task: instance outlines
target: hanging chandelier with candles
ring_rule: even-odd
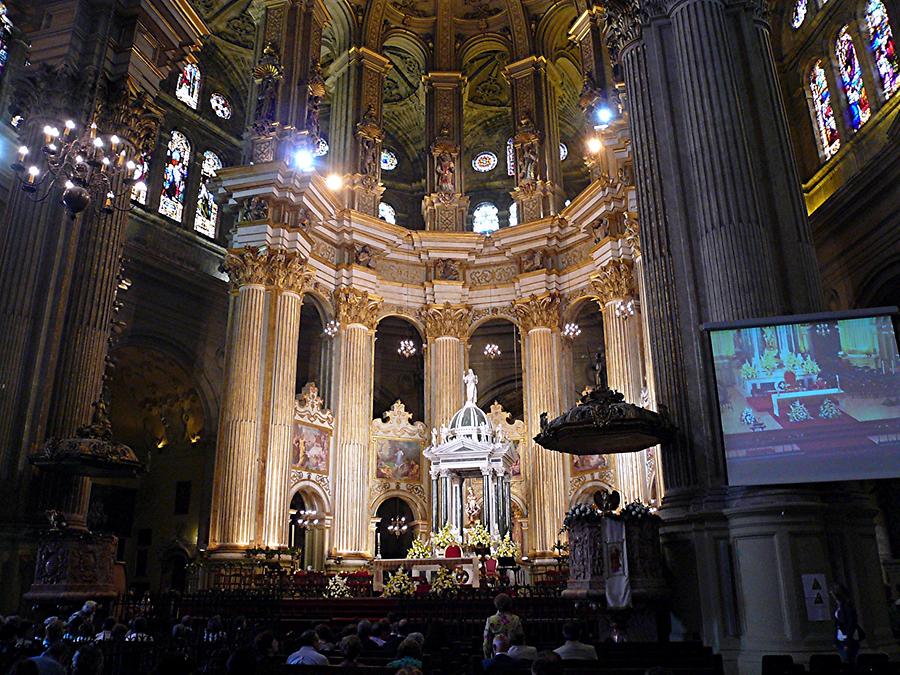
[[[61,129],[51,123],[43,127],[43,146],[35,150],[23,144],[18,149],[17,160],[11,165],[21,189],[32,196],[34,202],[44,201],[51,194],[53,187],[61,183],[63,187],[62,202],[68,214],[73,217],[84,211],[98,195],[102,198],[102,211],[109,213],[116,209],[115,204],[119,196],[135,187],[145,190],[146,186],[141,183],[135,184],[134,177],[137,166],[129,156],[129,150],[117,135],[101,136],[95,123],[91,123],[78,134],[74,120],[66,120]],[[122,187],[116,192],[114,187],[121,176]]]
[[[340,324],[337,320],[331,319],[325,325],[323,329],[323,335],[329,338],[334,338],[337,334],[339,332]]]
[[[412,358],[417,352],[417,348],[414,342],[410,339],[401,339],[397,351],[403,358]]]
[[[573,322],[565,324],[562,332],[562,336],[570,340],[573,340],[581,334],[581,330],[578,324]]]
[[[295,521],[297,526],[303,529],[311,529],[318,526],[320,521],[316,510],[311,510],[304,509],[296,511],[296,519]]]
[[[398,537],[408,531],[409,527],[404,516],[395,516],[388,525],[386,529],[391,534]]]
[[[496,359],[500,357],[502,353],[500,347],[494,343],[490,343],[484,346],[483,354],[487,357],[492,360]]]
[[[635,315],[636,310],[634,300],[620,301],[615,306],[615,314],[616,318],[626,320]]]

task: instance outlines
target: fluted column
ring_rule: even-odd
[[[540,428],[541,415],[546,413],[550,420],[561,413],[559,358],[560,345],[559,322],[559,298],[554,294],[544,294],[517,301],[514,306],[524,338],[523,363],[522,371],[525,375],[525,399],[526,421],[529,439],[525,445],[523,461],[530,469],[530,546],[537,557],[550,557],[566,508],[566,495],[564,455],[545,449],[530,439]]]
[[[620,303],[634,303],[633,261],[621,258],[609,261],[591,280],[602,311],[608,385],[623,394],[626,401],[636,404],[640,402],[642,380],[641,333],[640,319],[636,310],[634,315],[617,312]],[[617,482],[618,488],[627,502],[644,499],[646,491],[645,468],[645,451],[616,454]]]
[[[368,485],[370,477],[369,448],[369,425],[371,421],[374,350],[374,334],[381,298],[349,287],[340,287],[335,293],[338,320],[340,324],[339,341],[338,389],[336,393],[336,454],[334,464],[335,492],[336,498],[334,522],[334,554],[347,558],[369,558],[368,543]]]
[[[442,305],[432,305],[425,307],[422,311],[428,342],[428,361],[430,390],[429,412],[432,427],[448,424],[453,414],[463,406],[463,397],[464,346],[472,314],[471,308],[465,305],[453,305],[446,303]]]
[[[272,301],[275,315],[268,360],[271,364],[271,384],[266,402],[270,410],[264,466],[265,470],[261,491],[264,495],[261,528],[261,542],[269,547],[286,546],[288,542],[290,469],[297,365],[297,352],[300,329],[300,315],[303,292],[312,275],[306,268],[306,259],[297,255],[291,256],[280,254],[272,261],[269,277],[272,284]]]

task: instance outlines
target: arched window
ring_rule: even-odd
[[[327,154],[329,150],[329,146],[327,141],[324,138],[320,137],[316,140],[314,151],[313,154],[318,157],[323,156]]]
[[[897,55],[891,27],[883,0],[868,0],[866,7],[866,22],[869,34],[869,47],[872,53],[881,82],[885,100],[889,98],[900,89],[900,62]]]
[[[473,209],[473,232],[478,233],[485,234],[493,232],[499,229],[499,213],[498,209],[493,203],[487,202],[481,202]]]
[[[476,154],[472,161],[472,166],[475,171],[482,173],[490,172],[495,168],[498,162],[497,157],[494,153],[487,151],[483,151],[477,154]]]
[[[862,76],[862,71],[854,45],[847,26],[844,26],[839,33],[835,45],[835,51],[841,76],[841,82],[848,106],[848,124],[855,132],[870,118],[871,112]]]
[[[0,77],[4,72],[9,59],[9,49],[14,27],[7,14],[7,8],[5,3],[0,2]]]
[[[386,149],[381,152],[380,162],[382,171],[392,171],[398,166],[398,160],[396,154],[391,150]]]
[[[517,206],[518,208],[517,202],[511,202],[508,213],[508,224],[510,227],[518,225],[518,221]]]
[[[390,224],[396,224],[396,216],[394,208],[385,202],[379,202],[378,217]]]
[[[232,115],[232,108],[230,103],[226,97],[222,94],[217,92],[210,95],[210,105],[214,112],[219,118],[226,119],[230,119]]]
[[[568,155],[568,149],[565,143],[560,142],[559,147],[559,158],[561,162],[566,159]]]
[[[506,154],[507,176],[515,176],[515,151],[513,138],[508,138],[506,146]]]
[[[800,27],[805,19],[807,12],[807,0],[796,0],[794,6],[791,23],[792,28],[796,30]]]
[[[822,154],[826,160],[833,156],[840,147],[840,140],[825,72],[820,59],[813,64],[809,74],[809,87],[814,109],[816,130]]]
[[[191,145],[186,136],[177,130],[173,130],[168,144],[159,209],[160,213],[181,223],[183,213],[186,185],[191,152]]]
[[[199,98],[201,79],[200,68],[195,64],[187,64],[182,70],[177,83],[175,91],[175,97],[193,109],[197,109],[199,102]]]
[[[146,153],[142,153],[140,157],[136,163],[136,167],[132,176],[135,182],[131,190],[131,199],[139,204],[143,205],[147,205],[148,188],[146,182],[148,178],[149,170],[149,162],[150,156]]]
[[[194,230],[213,239],[216,235],[218,208],[212,193],[208,188],[208,183],[223,166],[221,160],[214,152],[208,150],[203,153],[203,162],[201,168],[201,179],[194,225]]]

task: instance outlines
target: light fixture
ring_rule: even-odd
[[[409,527],[406,521],[405,517],[395,516],[388,525],[386,529],[391,534],[398,537],[408,531]]]
[[[601,105],[597,110],[597,119],[601,126],[605,126],[609,124],[612,120],[614,115],[612,109],[606,105]]]
[[[633,300],[621,301],[620,299],[615,306],[615,316],[619,319],[626,320],[635,315],[635,305]]]
[[[339,332],[340,326],[339,322],[331,318],[325,325],[323,329],[323,334],[329,338],[334,338],[337,334]]]
[[[815,328],[815,332],[820,336],[825,336],[831,334],[831,325],[828,323],[822,322],[816,324]]]
[[[397,351],[399,354],[405,358],[411,358],[418,352],[415,343],[410,339],[402,339],[399,343]]]
[[[565,323],[562,333],[563,337],[567,338],[572,340],[581,334],[581,330],[578,324],[573,322]]]
[[[592,136],[587,139],[586,145],[589,153],[593,154],[597,154],[602,148],[602,143],[598,137]]]
[[[300,509],[296,511],[294,515],[296,516],[295,521],[297,526],[303,529],[310,529],[318,526],[320,521],[315,510]]]
[[[73,218],[88,207],[93,199],[100,199],[104,211],[109,212],[118,209],[115,205],[121,195],[130,192],[134,181],[128,167],[128,149],[118,149],[123,142],[116,134],[105,138],[99,134],[96,122],[86,126],[81,134],[75,134],[76,123],[67,119],[63,125],[46,124],[43,128],[43,145],[37,152],[25,145],[18,147],[16,161],[11,165],[21,189],[32,195],[31,202],[42,202],[48,198],[57,182],[63,186],[62,202],[68,213]],[[26,168],[25,157],[34,157],[33,163]],[[118,192],[113,189],[119,184]],[[110,149],[107,156],[107,144]]]
[[[330,173],[326,178],[326,186],[329,190],[334,191],[340,190],[343,186],[343,179],[340,175],[335,173]]]
[[[500,348],[497,344],[493,343],[488,343],[484,348],[483,353],[485,356],[492,360],[499,358],[501,356],[502,352]]]
[[[299,149],[294,156],[295,166],[302,171],[312,171],[313,167],[313,153],[307,149]]]

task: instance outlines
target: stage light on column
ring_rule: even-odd
[[[597,108],[597,119],[600,125],[605,126],[609,124],[612,121],[614,114],[612,110],[609,106],[604,105]]]
[[[602,148],[602,143],[599,138],[593,136],[588,138],[586,144],[589,154],[595,154],[599,153]]]
[[[326,187],[330,190],[335,192],[340,190],[343,186],[343,179],[341,175],[334,173],[330,173],[326,178]]]
[[[309,150],[301,149],[296,152],[294,158],[296,167],[302,171],[312,171],[313,167],[313,154]]]

